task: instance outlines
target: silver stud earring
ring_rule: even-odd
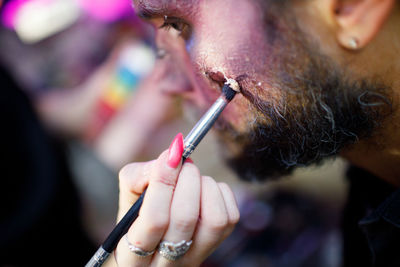
[[[350,39],[348,43],[349,48],[354,50],[358,49],[358,40],[354,37],[350,38]]]

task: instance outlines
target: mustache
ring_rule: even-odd
[[[390,97],[391,88],[382,84],[369,82],[365,80],[350,82],[338,75],[319,77],[318,67],[315,71],[307,74],[307,77],[316,76],[308,81],[320,81],[320,84],[296,84],[301,89],[300,94],[293,90],[289,91],[282,88],[283,98],[289,105],[283,108],[282,101],[278,102],[271,99],[262,99],[258,93],[247,90],[243,90],[243,94],[252,104],[254,119],[249,122],[249,132],[245,135],[230,135],[236,137],[235,142],[243,142],[243,147],[240,154],[228,158],[228,164],[245,180],[252,181],[256,180],[273,179],[291,173],[295,167],[321,163],[324,159],[334,157],[344,148],[357,142],[361,139],[369,138],[378,133],[382,123],[394,112],[393,101]]]

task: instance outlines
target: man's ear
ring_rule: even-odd
[[[337,39],[340,44],[347,49],[356,50],[363,48],[376,36],[389,16],[396,0],[335,0],[336,4],[334,7],[335,17],[338,26],[337,33]]]

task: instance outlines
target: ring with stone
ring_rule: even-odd
[[[175,261],[182,257],[189,249],[192,243],[192,240],[188,241],[182,240],[181,242],[175,243],[166,241],[162,241],[159,246],[158,248],[158,252],[165,258],[171,261]]]
[[[125,239],[127,244],[130,251],[136,255],[140,257],[146,257],[151,255],[154,254],[155,250],[149,251],[145,251],[140,248],[135,246],[129,242],[127,234],[126,233],[124,237]]]

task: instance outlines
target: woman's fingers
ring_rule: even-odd
[[[194,263],[195,262],[200,263],[204,261],[230,233],[239,219],[239,214],[235,199],[232,192],[227,185],[222,184],[218,184],[210,177],[204,176],[206,177],[202,177],[201,186],[201,208],[200,217],[195,234],[194,235],[192,247],[185,258],[185,263],[190,267],[190,262]]]
[[[140,189],[144,189],[142,185],[148,184],[147,191],[138,217],[129,230],[127,235],[130,243],[134,246],[144,251],[152,251],[157,247],[168,226],[172,199],[181,167],[181,160],[183,149],[183,138],[180,133],[173,141],[169,150],[162,153],[156,161],[137,166],[137,170],[132,171],[136,176],[148,171],[148,179],[137,177],[131,178],[133,184],[130,189],[131,192],[139,193]],[[146,266],[150,261],[152,257],[139,257],[135,254],[129,251],[125,240],[121,240],[118,249],[117,257],[118,263],[122,266]],[[134,183],[139,181],[139,186]],[[124,183],[129,184],[129,182]]]
[[[218,183],[218,186],[222,195],[224,199],[225,206],[228,214],[228,226],[226,230],[225,231],[223,239],[224,239],[233,231],[234,227],[239,221],[240,217],[240,213],[238,208],[236,199],[232,191],[229,186],[225,183]]]
[[[122,168],[119,174],[119,200],[118,221],[123,217],[130,208],[136,201],[148,185],[151,171],[156,162],[155,160],[149,162],[128,164]]]
[[[189,163],[185,163],[182,168],[175,190],[172,202],[168,229],[162,239],[169,242],[178,243],[184,240],[189,241],[191,240],[197,224],[199,216],[200,206],[201,182],[200,172],[194,164]],[[166,259],[157,252],[152,263],[153,266],[178,266],[180,265],[179,261],[173,262]]]
[[[199,266],[231,232],[239,219],[239,214],[236,202],[232,192],[226,184],[216,182],[210,177],[201,177],[198,168],[189,161],[182,168],[181,160],[183,149],[183,140],[182,135],[178,135],[174,140],[169,150],[162,153],[157,160],[145,163],[137,163],[129,165],[120,171],[120,210],[119,219],[129,209],[147,186],[147,192],[139,216],[128,231],[126,239],[122,239],[117,249],[117,260],[120,266]],[[188,241],[193,240],[191,247],[187,253],[180,259],[176,261],[167,260],[156,251],[154,256],[140,257],[129,250],[128,244],[145,252],[150,252],[156,249],[162,240],[177,244],[183,240]]]

